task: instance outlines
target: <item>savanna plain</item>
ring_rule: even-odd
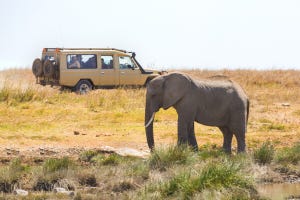
[[[156,115],[154,125],[154,134],[156,149],[153,153],[149,153],[144,130],[145,88],[132,88],[96,89],[85,95],[79,95],[69,90],[63,90],[59,87],[42,86],[35,84],[36,80],[30,69],[13,69],[0,72],[0,199],[153,199],[268,199],[256,191],[258,186],[265,183],[296,182],[300,180],[300,70],[271,70],[267,71],[247,70],[222,70],[218,71],[196,70],[180,71],[198,79],[207,79],[212,76],[223,75],[240,84],[250,98],[250,112],[246,137],[247,153],[235,155],[236,141],[233,141],[234,154],[230,155],[224,154],[221,149],[223,136],[217,128],[195,124],[195,131],[199,148],[197,153],[184,146],[176,147],[177,137],[177,115],[174,109],[160,110]],[[149,154],[145,157],[122,156],[109,150],[108,146],[115,149],[130,148]],[[15,189],[23,189],[30,192],[27,196],[13,195]],[[53,189],[58,187],[75,193],[54,193]]]

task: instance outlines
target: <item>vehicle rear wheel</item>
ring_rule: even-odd
[[[77,84],[75,88],[76,92],[76,93],[81,94],[86,94],[90,91],[92,90],[92,85],[90,81],[86,80],[80,80]]]
[[[43,70],[45,77],[52,78],[55,72],[54,66],[52,62],[50,60],[46,60],[43,65]]]
[[[36,58],[33,63],[32,66],[32,70],[33,74],[37,77],[42,76],[43,72],[43,68],[41,59],[37,58]]]

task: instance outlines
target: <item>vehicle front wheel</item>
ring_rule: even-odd
[[[90,81],[86,80],[80,80],[77,84],[75,88],[76,93],[81,94],[87,94],[91,89],[92,91],[92,85]]]

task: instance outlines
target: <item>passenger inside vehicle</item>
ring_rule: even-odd
[[[73,56],[72,59],[71,64],[67,67],[72,68],[80,68],[80,63],[77,57],[78,56]]]

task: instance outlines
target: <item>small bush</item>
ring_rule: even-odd
[[[121,161],[122,157],[118,156],[120,155],[114,154],[113,154],[109,155],[110,156],[104,158],[101,162],[102,165],[118,165]]]
[[[21,178],[28,168],[27,166],[22,165],[20,159],[16,158],[17,159],[13,159],[10,163],[9,166],[5,167],[1,167],[0,172],[0,192],[11,192],[14,188],[14,187],[18,185]]]
[[[255,150],[253,155],[256,162],[260,164],[270,164],[274,157],[274,148],[270,141],[269,141],[262,143],[261,147]]]
[[[172,196],[180,197],[180,199],[190,199],[198,193],[209,190],[221,191],[223,190],[234,191],[239,190],[248,191],[249,194],[255,191],[253,182],[250,178],[243,174],[241,165],[231,160],[227,159],[222,159],[222,162],[217,163],[212,161],[205,165],[204,168],[197,170],[183,171],[171,179],[161,183],[157,186],[151,187],[150,186],[148,192],[154,192],[159,191],[159,195],[164,198]]]
[[[270,124],[264,124],[260,127],[260,131],[269,131],[273,130],[277,131],[275,130],[280,131],[285,131],[289,129],[284,125],[282,124],[276,124],[272,123]]]
[[[294,147],[285,148],[279,151],[276,157],[277,162],[282,163],[290,163],[297,164],[300,160],[300,143],[298,143],[293,146]]]
[[[176,164],[186,164],[193,157],[193,153],[191,149],[188,147],[183,145],[181,146],[173,146],[165,148],[160,149],[156,149],[151,155],[149,159],[149,164],[151,169],[155,169],[164,170],[169,167]]]
[[[251,180],[246,176],[241,173],[242,167],[241,169],[241,165],[230,160],[224,159],[222,163],[217,163],[211,162],[206,166],[204,168],[201,173],[199,177],[193,180],[194,184],[195,184],[198,190],[208,189],[211,188],[211,189],[226,188],[238,187],[243,188],[253,188],[253,184]]]
[[[123,181],[113,186],[112,191],[115,192],[122,192],[130,190],[134,190],[135,188],[135,187],[131,182],[125,181]]]
[[[13,95],[13,99],[18,102],[20,103],[23,102],[28,102],[32,100],[33,100],[34,97],[37,91],[35,91],[31,88],[26,88],[25,90],[21,90],[21,89],[15,91],[15,93]]]
[[[83,152],[82,152],[79,157],[80,160],[86,162],[90,162],[94,156],[95,156],[99,153],[96,151],[92,150],[88,150]]]
[[[48,173],[55,172],[60,170],[67,169],[73,166],[75,166],[74,165],[73,161],[66,157],[65,157],[61,159],[53,158],[51,158],[45,161],[44,165],[43,163],[43,168],[44,172]]]
[[[192,187],[190,180],[190,172],[183,172],[181,173],[170,180],[162,184],[161,185],[159,189],[161,195],[165,197],[173,195],[173,194],[181,192],[185,194],[186,198],[188,196],[192,196],[192,195],[196,190],[197,189]]]
[[[82,173],[82,172],[77,175],[79,184],[83,186],[96,187],[98,185],[97,182],[95,174],[90,172]]]
[[[149,171],[150,173],[149,165],[147,163],[143,162],[138,162],[134,164],[130,167],[128,174],[131,176],[141,177],[145,180],[149,178]]]
[[[9,99],[10,93],[9,88],[5,86],[4,87],[0,89],[0,102],[7,101]]]
[[[110,165],[114,166],[119,164],[122,160],[123,158],[120,156],[114,153],[107,156],[106,156],[99,154],[95,156],[91,159],[91,161],[97,163],[101,165]]]
[[[58,183],[58,180],[56,179],[50,180],[40,177],[37,181],[33,187],[33,190],[36,191],[52,191],[54,187],[54,185]]]
[[[218,158],[226,155],[223,150],[224,149],[211,147],[205,146],[201,148],[200,147],[198,154],[199,157],[203,160],[205,160],[211,158]]]

